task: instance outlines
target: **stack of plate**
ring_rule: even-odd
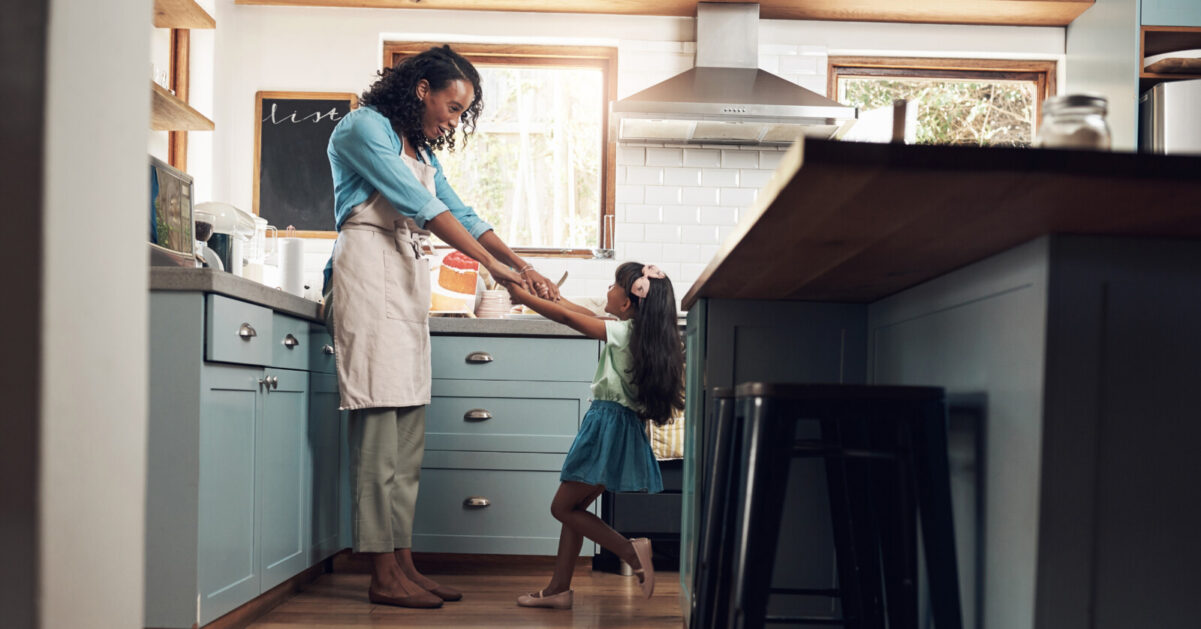
[[[501,318],[509,312],[511,308],[510,297],[507,290],[502,289],[498,290],[484,290],[476,307],[475,313],[478,318]]]

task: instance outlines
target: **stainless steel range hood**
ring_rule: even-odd
[[[758,68],[758,4],[702,3],[697,4],[697,40],[696,67],[612,104],[610,110],[610,139],[621,142],[787,145],[801,135],[826,138],[834,136],[841,126],[856,118],[857,111]]]

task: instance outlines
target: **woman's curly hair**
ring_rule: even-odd
[[[479,73],[470,62],[447,45],[442,45],[402,59],[393,68],[385,68],[378,73],[379,79],[360,96],[360,104],[369,105],[390,120],[395,132],[404,138],[420,153],[420,149],[437,150],[445,147],[453,153],[455,146],[454,130],[431,140],[425,136],[422,121],[425,105],[416,95],[416,87],[422,79],[427,80],[432,91],[444,89],[454,80],[462,79],[470,82],[474,89],[474,99],[461,115],[464,139],[474,131],[476,122],[483,107],[483,96]]]

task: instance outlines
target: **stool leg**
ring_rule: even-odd
[[[743,443],[740,470],[740,495],[733,564],[733,590],[727,627],[734,629],[757,629],[764,626],[787,483],[793,432],[791,418],[783,415],[787,406],[767,398],[752,397],[741,400],[743,420]]]
[[[895,462],[873,462],[873,500],[878,521],[890,523],[880,532],[881,558],[884,575],[887,614],[890,627],[916,627],[918,622],[917,564],[916,543],[916,504],[912,489],[913,473],[907,456],[899,456]],[[874,427],[872,449],[879,451],[909,452],[912,447],[907,424],[903,422],[898,424],[884,424]]]
[[[721,626],[716,621],[719,611],[724,614],[725,606],[718,605],[719,584],[727,581],[722,574],[722,569],[729,565],[727,561],[722,561],[724,549],[728,547],[726,541],[732,534],[729,529],[731,502],[729,498],[730,476],[735,472],[731,467],[734,418],[733,399],[721,398],[714,403],[716,407],[706,445],[705,467],[703,471],[705,496],[702,502],[702,515],[698,538],[698,551],[695,563],[694,586],[695,613],[690,625],[691,629],[711,629]]]
[[[931,611],[936,629],[962,629],[962,618],[958,589],[958,580],[949,481],[949,466],[947,457],[946,418],[945,407],[941,398],[924,404],[915,420],[914,448],[913,454],[923,541],[930,589]]]

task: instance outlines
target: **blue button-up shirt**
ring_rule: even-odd
[[[336,229],[340,230],[355,206],[366,201],[374,191],[378,192],[402,215],[413,219],[420,228],[436,215],[449,210],[475,239],[493,228],[460,200],[446,179],[441,164],[431,151],[418,154],[435,167],[435,194],[431,195],[401,158],[402,143],[387,118],[368,105],[348,113],[336,126],[331,135],[327,150],[333,179]],[[325,268],[325,290],[329,288],[332,269],[332,256]]]

